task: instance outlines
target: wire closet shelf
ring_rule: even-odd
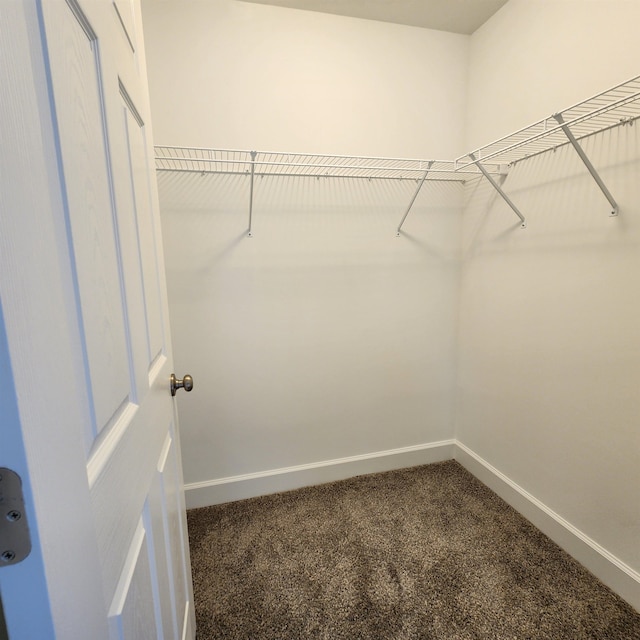
[[[525,218],[493,177],[508,174],[509,167],[521,161],[568,144],[572,145],[612,207],[611,215],[618,215],[618,206],[579,143],[584,138],[618,126],[632,126],[640,116],[640,75],[453,160],[434,160],[231,150],[159,145],[155,147],[155,162],[157,171],[192,172],[250,176],[249,235],[251,235],[251,215],[253,204],[253,183],[255,177],[285,176],[289,177],[412,180],[418,185],[397,231],[399,235],[402,226],[425,181],[440,180],[464,182],[472,178],[485,177],[521,220],[521,227],[526,227]]]
[[[579,140],[617,126],[633,124],[640,116],[640,75],[625,82],[484,146],[456,159],[455,164],[457,168],[464,169],[470,165],[468,158],[472,155],[479,161],[511,165],[520,161],[570,143],[567,137],[565,127],[569,128],[575,139]]]
[[[413,159],[272,152],[167,146],[155,146],[156,169],[160,171],[177,171],[234,175],[249,175],[253,171],[256,177],[290,176],[295,177],[383,179],[406,180],[420,180],[427,170],[429,179],[463,181],[472,176],[478,176],[482,173],[472,165],[456,170],[455,161],[437,161]],[[498,167],[492,167],[496,172]]]

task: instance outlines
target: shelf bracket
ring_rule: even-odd
[[[521,228],[526,228],[526,220],[519,210],[499,185],[475,156],[472,152],[468,154],[472,161],[478,168],[494,188],[521,220]]]
[[[619,208],[615,200],[600,177],[598,173],[564,120],[561,113],[557,113],[552,116],[560,125],[567,138],[585,165],[604,195],[612,206],[612,210],[610,216],[618,216]]]
[[[250,185],[249,206],[249,213],[248,234],[247,232],[248,237],[252,237],[252,221],[253,199],[254,184],[255,166],[255,160],[257,153],[256,151],[250,151],[251,159]]]
[[[427,161],[427,168],[425,172],[420,180],[418,185],[410,202],[398,227],[396,235],[400,236],[401,229],[421,189],[428,175],[431,168],[435,161]]]

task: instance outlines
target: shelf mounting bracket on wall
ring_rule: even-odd
[[[410,202],[398,227],[396,235],[400,236],[401,229],[419,193],[422,188],[431,168],[435,161],[427,161],[427,168],[419,182],[419,183]]]
[[[252,237],[252,220],[253,198],[254,185],[255,167],[255,160],[257,155],[257,151],[251,151],[250,154],[251,158],[250,181],[249,211],[248,237]]]
[[[614,198],[600,177],[595,168],[582,148],[568,126],[565,122],[561,113],[557,113],[552,116],[560,125],[564,133],[587,168],[604,195],[612,206],[612,210],[609,216],[617,216],[619,208]]]
[[[473,153],[469,153],[468,155],[472,161],[478,168],[493,187],[505,201],[521,220],[521,228],[526,228],[526,221],[524,217],[516,206],[480,162]]]

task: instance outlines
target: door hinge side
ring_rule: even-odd
[[[21,479],[14,471],[0,466],[0,567],[16,564],[25,559],[31,551],[31,543],[24,502]]]

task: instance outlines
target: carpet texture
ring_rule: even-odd
[[[640,615],[453,460],[448,462],[365,476],[285,493],[188,511],[188,522],[194,582],[198,640],[297,640],[308,638],[328,640],[449,639],[640,640]]]

